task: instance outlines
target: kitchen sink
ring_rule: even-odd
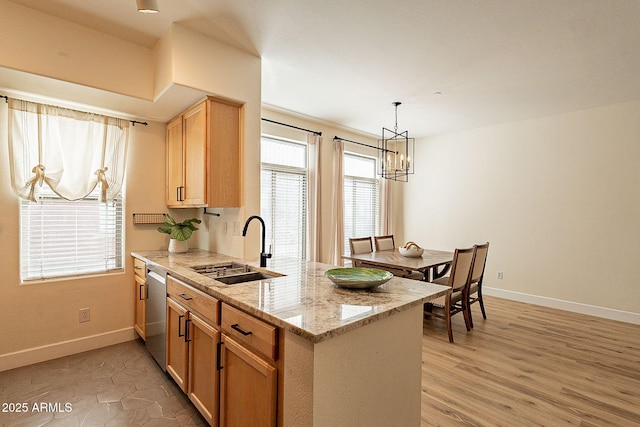
[[[198,273],[229,285],[234,284],[282,276],[280,274],[255,270],[245,264],[236,262],[225,263],[205,265],[191,267],[194,271]]]
[[[226,276],[235,274],[239,274],[249,272],[249,268],[248,265],[236,262],[227,262],[229,263],[210,264],[191,267],[196,272],[215,279]]]
[[[221,277],[215,279],[226,284],[232,284],[241,283],[258,280],[271,278],[279,276],[275,275],[272,275],[257,271],[249,271],[251,272],[232,275]]]

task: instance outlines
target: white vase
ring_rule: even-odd
[[[174,239],[170,239],[168,250],[168,252],[173,253],[184,253],[188,251],[188,241],[181,241]]]

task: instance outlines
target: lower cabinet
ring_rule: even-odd
[[[223,334],[222,340],[221,363],[222,367],[221,372],[220,425],[229,427],[236,426],[268,427],[276,425],[277,386],[277,371],[275,367],[231,338]]]
[[[134,267],[134,282],[135,286],[134,301],[134,328],[138,335],[144,340],[146,339],[146,328],[145,324],[146,308],[146,263],[136,258],[133,259]]]
[[[167,298],[167,331],[166,338],[167,342],[166,351],[166,367],[167,371],[181,389],[186,393],[187,391],[188,357],[189,345],[186,331],[189,311],[170,298]]]
[[[169,275],[167,279],[167,319],[166,370],[188,397],[211,426],[240,427],[276,427],[278,416],[278,332],[277,328],[243,312],[191,287]]]
[[[190,399],[196,407],[210,424],[216,424],[213,419],[217,420],[219,395],[219,383],[216,369],[217,363],[217,345],[220,340],[220,333],[214,328],[194,314],[190,314],[189,334],[190,338],[188,382],[188,394]]]
[[[218,364],[217,351],[220,340],[220,332],[213,326],[218,324],[218,301],[207,295],[188,287],[169,275],[167,281],[167,320],[166,349],[167,371],[177,384],[188,396],[194,405],[211,426],[218,426],[219,388],[219,376],[216,368]],[[212,318],[206,317],[207,313]]]
[[[278,332],[277,328],[251,316],[222,302],[221,317],[222,341],[221,347],[220,394],[220,426],[231,427],[249,426],[260,427],[275,426],[277,421],[278,371],[275,363],[278,358]]]

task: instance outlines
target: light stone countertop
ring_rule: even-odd
[[[247,261],[199,249],[191,249],[185,254],[171,254],[166,251],[133,251],[131,255],[148,263],[153,263],[166,268],[170,275],[218,299],[279,327],[286,329],[314,343],[339,335],[444,295],[450,288],[430,283],[396,277],[376,288],[365,290],[355,290],[340,288],[323,275],[325,271],[337,267],[326,264],[293,259],[273,258],[268,260],[265,270],[278,273],[284,276],[250,282],[228,285],[193,271],[190,267],[235,261],[247,264],[260,271],[257,261]]]

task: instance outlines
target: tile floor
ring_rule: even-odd
[[[27,427],[42,426],[146,426],[206,426],[206,423],[189,400],[166,373],[161,370],[140,341],[132,341],[120,344],[36,364],[0,373],[0,426],[23,426]],[[26,412],[15,412],[21,408],[26,408]]]

